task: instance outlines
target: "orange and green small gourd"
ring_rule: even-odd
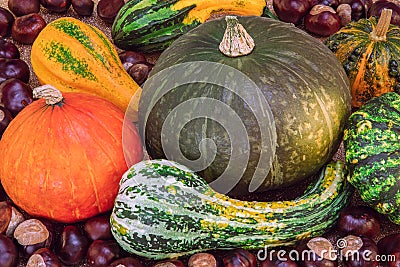
[[[372,98],[392,91],[400,92],[400,74],[399,70],[400,60],[400,27],[390,24],[392,11],[387,9],[382,11],[380,18],[372,17],[352,22],[327,39],[325,43],[335,54],[343,66],[349,78],[351,84],[352,108],[359,108]]]
[[[55,20],[48,24],[41,32],[33,44],[31,54],[31,62],[33,70],[41,84],[51,84],[59,90],[63,92],[84,92],[93,94],[107,99],[119,107],[122,111],[126,111],[130,104],[130,108],[132,120],[136,120],[137,107],[141,92],[141,89],[125,70],[116,50],[112,43],[108,40],[105,34],[95,27],[70,17],[64,17]]]

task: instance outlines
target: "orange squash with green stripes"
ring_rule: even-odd
[[[400,27],[390,24],[391,14],[391,10],[384,11],[379,19],[372,17],[368,19],[361,19],[358,21],[350,23],[326,40],[326,44],[335,54],[343,66],[349,78],[351,84],[352,104],[353,108],[358,108],[365,104],[369,99],[387,92],[395,91],[400,92],[400,74],[399,70],[400,60]]]
[[[31,54],[31,62],[33,70],[41,84],[51,84],[63,92],[83,92],[90,93],[105,98],[118,106],[121,110],[125,111],[133,97],[130,109],[134,112],[133,119],[137,118],[136,117],[137,106],[141,91],[141,89],[125,70],[118,56],[116,49],[103,32],[96,28],[76,19],[67,17],[64,17],[53,21],[46,26],[41,32],[33,44]]]

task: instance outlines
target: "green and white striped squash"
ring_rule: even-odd
[[[166,160],[148,160],[135,164],[123,175],[110,219],[112,234],[125,251],[141,256],[154,259],[172,258],[212,249],[227,249],[240,247],[250,249],[260,249],[266,246],[271,247],[292,245],[300,240],[320,235],[334,225],[342,208],[348,204],[353,191],[352,187],[345,179],[345,170],[343,162],[331,162],[323,168],[314,183],[310,185],[302,196],[291,201],[259,202],[240,201],[216,192],[199,176],[180,164]]]
[[[386,215],[392,221],[397,224],[400,224],[400,95],[394,92],[390,92],[371,99],[357,111],[353,113],[350,117],[344,132],[345,160],[349,170],[348,175],[348,180],[357,190],[362,199],[373,207],[379,212]]]

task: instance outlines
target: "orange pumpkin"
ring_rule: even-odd
[[[134,125],[126,122],[124,126],[124,114],[117,106],[102,98],[84,93],[61,93],[54,88],[43,86],[34,90],[34,95],[46,98],[35,101],[20,112],[10,124],[4,133],[0,143],[0,149],[2,156],[0,163],[0,179],[6,192],[15,204],[30,214],[68,223],[82,220],[110,210],[117,194],[121,176],[127,170],[129,165],[139,162],[143,157],[143,151],[141,141]]]

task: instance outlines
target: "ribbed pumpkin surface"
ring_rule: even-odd
[[[242,160],[235,158],[241,153],[248,153],[249,157],[243,176],[236,177],[232,176],[231,181],[241,180],[231,194],[246,194],[262,152],[262,133],[269,130],[261,127],[253,111],[260,111],[260,104],[255,92],[248,91],[247,88],[237,89],[240,94],[247,94],[249,102],[245,103],[238,94],[214,84],[207,83],[207,79],[225,81],[233,86],[240,83],[239,78],[233,74],[221,74],[225,67],[233,68],[252,80],[258,86],[272,111],[277,131],[277,148],[270,173],[264,173],[265,179],[259,190],[263,190],[287,186],[316,173],[334,154],[340,142],[345,122],[350,113],[350,97],[349,82],[341,65],[333,53],[319,41],[287,23],[260,17],[239,17],[239,21],[254,40],[256,46],[250,55],[233,58],[224,56],[218,49],[226,27],[225,19],[212,20],[199,26],[177,40],[161,54],[150,76],[153,85],[145,84],[139,107],[139,120],[141,133],[145,139],[149,155],[153,158],[167,158],[183,163],[193,170],[198,167],[177,158],[168,158],[166,151],[173,155],[183,154],[186,159],[193,161],[201,158],[200,148],[202,140],[211,140],[216,146],[215,158],[211,164],[199,173],[209,182],[219,177],[226,169],[230,160],[231,166],[239,168],[234,173],[240,173],[240,168],[243,164]],[[220,114],[220,118],[225,121],[225,126],[236,123],[223,110],[228,106],[239,117],[246,130],[240,141],[249,141],[249,148],[242,144],[247,142],[233,142],[227,128],[211,118],[193,118],[206,110],[213,114]],[[166,120],[181,103],[191,106],[178,114],[185,113],[189,121],[174,119],[169,120],[181,128],[177,138],[167,132],[161,135]],[[205,70],[209,76],[202,82],[194,82],[192,78]],[[194,104],[190,104],[193,99],[214,99],[216,104],[202,105],[201,100]],[[212,68],[202,70],[199,62],[216,63]],[[178,72],[166,70],[179,64],[187,64]],[[189,82],[168,88],[176,80],[185,80]],[[242,152],[232,155],[232,149],[237,149]],[[206,148],[203,154],[211,152]],[[161,78],[153,79],[161,73]],[[178,145],[172,142],[179,139]]]
[[[103,99],[88,94],[78,93],[64,93],[64,101],[62,105],[49,106],[41,99],[34,102],[28,106],[14,119],[5,132],[0,143],[2,158],[0,162],[0,178],[5,190],[14,203],[32,215],[45,217],[64,222],[71,222],[85,219],[111,209],[118,190],[118,183],[122,175],[127,169],[122,146],[122,134],[124,114],[118,107]],[[127,126],[124,131],[125,140],[132,140],[126,143],[128,165],[142,160],[142,149],[140,139],[135,128]]]

